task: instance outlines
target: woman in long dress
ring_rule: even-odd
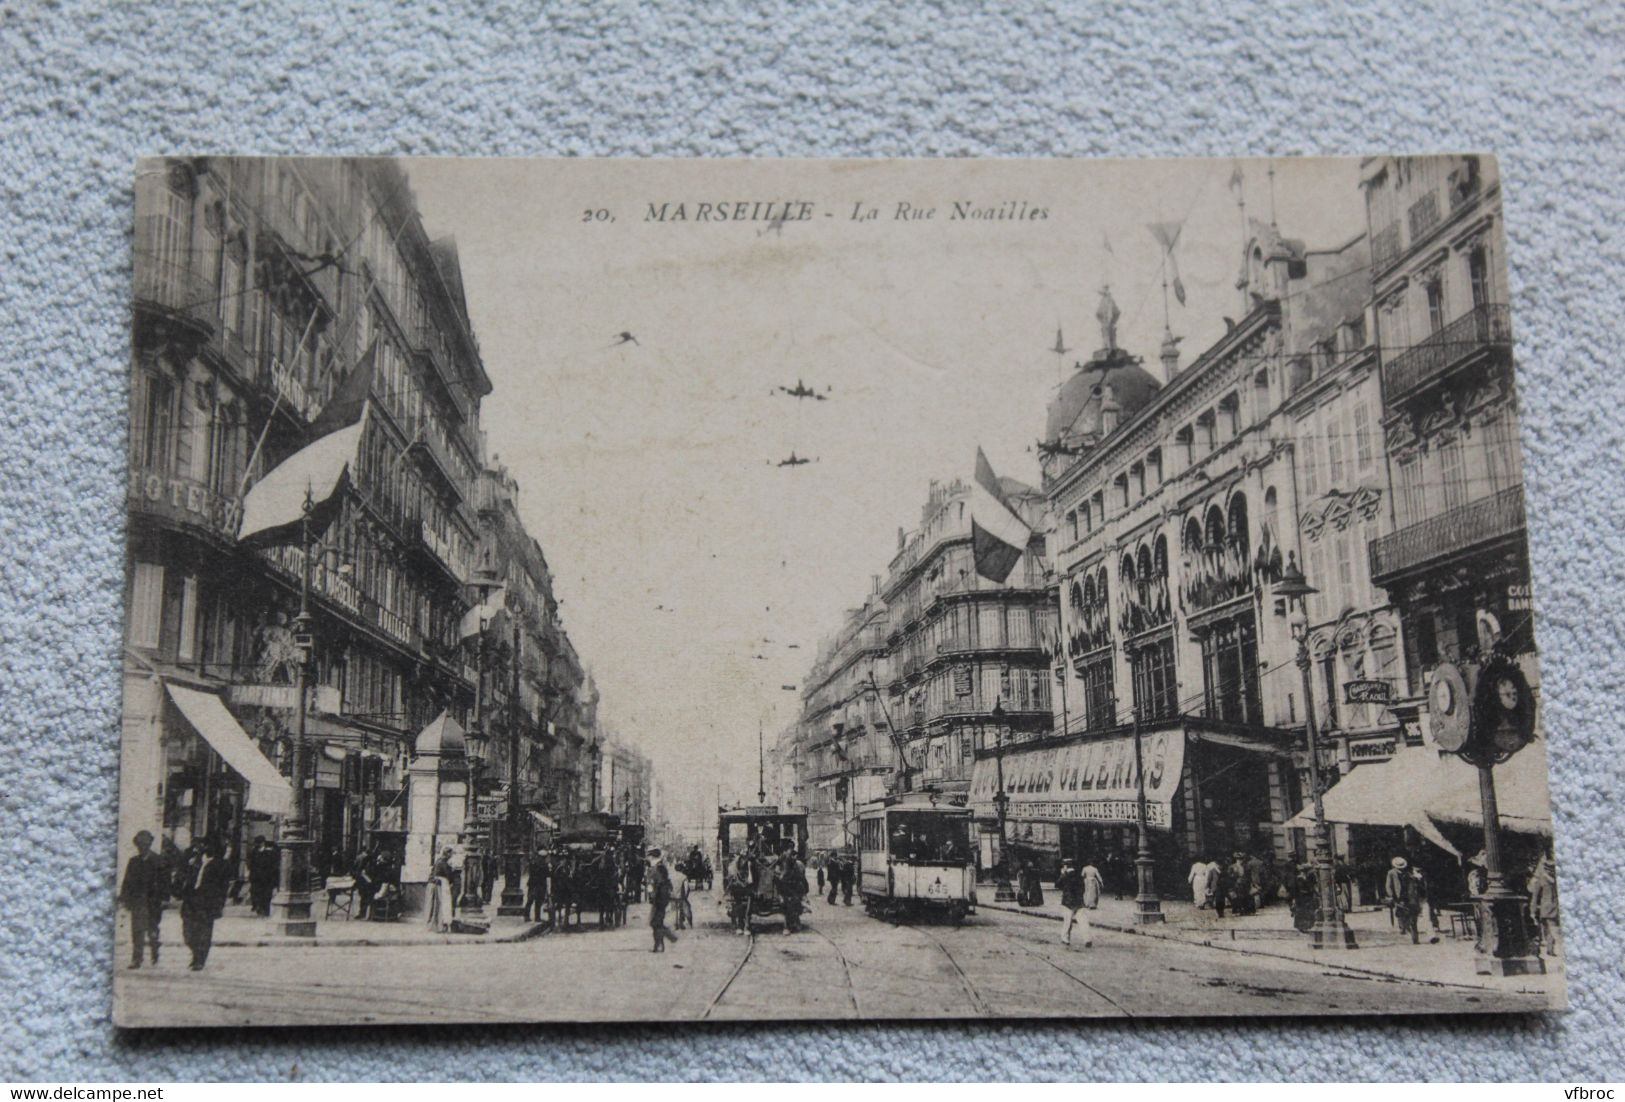
[[[428,886],[426,922],[429,927],[439,932],[449,932],[454,907],[452,889],[453,870],[451,861],[453,850],[447,846],[435,864]]]
[[[1208,862],[1199,858],[1193,862],[1187,878],[1191,888],[1194,905],[1199,909],[1204,909],[1210,906],[1210,900],[1208,882],[1209,877]]]

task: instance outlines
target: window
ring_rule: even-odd
[[[978,609],[978,646],[985,648],[1004,646],[1005,640],[1002,625],[1002,608],[997,605],[984,605]]]
[[[1394,696],[1404,696],[1402,680],[1403,670],[1397,662],[1395,635],[1386,625],[1379,624],[1372,627],[1368,644],[1371,659],[1369,673],[1373,678],[1387,682],[1394,686]]]
[[[1202,638],[1206,710],[1209,717],[1235,722],[1257,722],[1259,718],[1259,679],[1255,627],[1249,613],[1236,618],[1219,622]]]
[[[155,649],[159,644],[161,629],[164,567],[160,564],[137,561],[134,565],[132,577],[132,588],[128,616],[129,645]]]
[[[1341,416],[1334,416],[1330,419],[1326,432],[1328,459],[1327,479],[1329,487],[1336,488],[1344,486],[1344,475],[1343,464],[1344,450],[1343,422]]]
[[[1303,456],[1303,485],[1305,498],[1312,499],[1320,495],[1318,454],[1320,450],[1311,426],[1310,434],[1303,439],[1301,449]]]
[[[1340,725],[1339,706],[1337,695],[1337,659],[1335,650],[1328,648],[1320,661],[1323,679],[1325,696],[1325,728],[1334,729]]]
[[[1326,560],[1323,542],[1316,542],[1310,546],[1307,556],[1308,562],[1308,576],[1311,585],[1316,584],[1316,580],[1326,578]],[[1327,599],[1323,582],[1319,587],[1319,591],[1308,597],[1308,608],[1311,619],[1317,622],[1327,618],[1326,607]]]
[[[1355,604],[1355,577],[1352,548],[1358,530],[1338,532],[1334,545],[1334,552],[1336,556],[1336,574],[1340,604],[1345,606]]]
[[[1080,537],[1080,533],[1078,513],[1075,508],[1067,513],[1067,521],[1069,526],[1071,541],[1076,542]]]
[[[1101,729],[1115,725],[1113,697],[1112,655],[1107,654],[1085,665],[1082,671],[1084,719],[1087,729]]]
[[[1442,281],[1435,279],[1425,285],[1426,302],[1429,332],[1436,333],[1443,329],[1445,324],[1445,308]]]
[[[1489,301],[1489,278],[1487,254],[1485,248],[1480,246],[1471,250],[1468,257],[1468,272],[1472,303],[1475,308],[1486,305]]]
[[[164,473],[168,472],[173,445],[173,423],[176,387],[167,376],[146,373],[141,376],[138,403],[139,424],[132,430],[137,464],[149,470]]]
[[[196,631],[198,612],[198,582],[196,576],[186,576],[182,581],[177,657],[180,661],[190,661],[196,658]]]
[[[1441,499],[1444,510],[1453,509],[1466,503],[1467,499],[1462,442],[1460,436],[1454,436],[1437,446],[1441,477]]]
[[[1161,639],[1131,652],[1130,656],[1133,678],[1134,704],[1138,718],[1143,722],[1177,715],[1179,711],[1177,684],[1175,676],[1173,639],[1165,634]]]
[[[1363,397],[1353,408],[1353,442],[1357,469],[1362,472],[1370,471],[1374,456],[1373,437],[1369,408]]]
[[[1521,484],[1519,441],[1515,423],[1509,414],[1504,414],[1485,424],[1481,430],[1485,453],[1487,473],[1491,492],[1497,492]]]
[[[1398,465],[1399,479],[1400,484],[1399,488],[1398,505],[1399,523],[1406,524],[1414,522],[1422,512],[1421,493],[1421,464],[1419,459],[1413,458]]]

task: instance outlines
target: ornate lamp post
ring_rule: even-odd
[[[299,653],[295,684],[295,724],[292,769],[292,807],[279,835],[279,865],[278,888],[271,902],[271,912],[278,934],[293,937],[314,937],[316,930],[309,890],[309,861],[312,842],[308,835],[308,800],[304,780],[306,769],[306,718],[309,669],[313,654],[312,619],[309,606],[312,544],[310,536],[310,517],[314,507],[311,492],[307,489],[302,508],[300,535],[301,571],[298,612],[293,625],[295,644]]]
[[[516,614],[512,619],[510,686],[508,708],[510,732],[509,785],[504,861],[504,883],[497,914],[503,917],[523,917],[525,913],[524,896],[521,881],[524,858],[524,849],[521,832],[521,796],[519,778],[519,761],[521,746],[521,735],[519,719],[519,701],[521,654],[521,618]]]
[[[1273,586],[1273,593],[1287,600],[1291,632],[1296,644],[1296,658],[1304,700],[1307,750],[1314,812],[1314,825],[1311,835],[1311,852],[1318,889],[1318,908],[1315,922],[1310,932],[1311,946],[1325,949],[1352,949],[1357,947],[1353,931],[1346,924],[1337,903],[1327,827],[1324,816],[1318,742],[1311,687],[1306,598],[1318,591],[1307,583],[1290,552],[1287,565],[1280,581]]]
[[[1139,705],[1137,700],[1133,706],[1133,732],[1136,772],[1138,784],[1137,799],[1137,821],[1138,833],[1135,863],[1137,886],[1134,920],[1136,925],[1148,925],[1164,922],[1166,917],[1161,908],[1154,884],[1154,860],[1152,856],[1149,833]]]
[[[490,744],[486,723],[484,686],[487,624],[482,613],[476,638],[476,689],[474,734],[471,741],[477,739],[482,753],[478,755],[470,754],[465,807],[465,832],[472,834],[471,827],[475,821],[478,804],[475,789],[476,758],[483,763],[483,753]],[[458,908],[467,918],[484,918],[483,875],[485,861],[493,859],[493,855],[470,851],[465,856],[461,897],[458,901]],[[481,565],[471,581],[481,610],[501,583],[489,565]]]
[[[1010,883],[1008,868],[1007,824],[1009,797],[1005,787],[1002,764],[1004,745],[1004,711],[1001,698],[997,699],[990,715],[994,722],[996,739],[995,752],[997,789],[993,801],[998,822],[999,836],[999,856],[996,865],[996,879],[995,902],[1011,902],[1016,898]]]

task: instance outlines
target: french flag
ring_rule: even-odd
[[[1004,583],[1026,549],[1032,531],[1011,505],[981,448],[977,448],[974,480],[971,493],[971,510],[973,553],[977,573],[995,583]]]

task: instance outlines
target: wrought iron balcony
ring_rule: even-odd
[[[1382,369],[1386,400],[1390,405],[1485,350],[1495,348],[1509,349],[1511,344],[1510,312],[1506,305],[1486,303],[1476,307],[1424,340],[1390,359],[1384,354]]]
[[[1523,487],[1515,486],[1403,528],[1371,542],[1369,548],[1371,579],[1378,584],[1496,540],[1521,533],[1525,526]]]
[[[1374,270],[1381,271],[1400,258],[1401,251],[1400,226],[1396,221],[1373,235],[1372,242],[1372,259]]]
[[[133,285],[133,294],[136,304],[195,327],[205,334],[212,332],[217,319],[218,297],[214,290],[189,261],[189,251],[184,251],[175,259],[165,259],[148,239],[155,233],[145,220],[138,223]]]

